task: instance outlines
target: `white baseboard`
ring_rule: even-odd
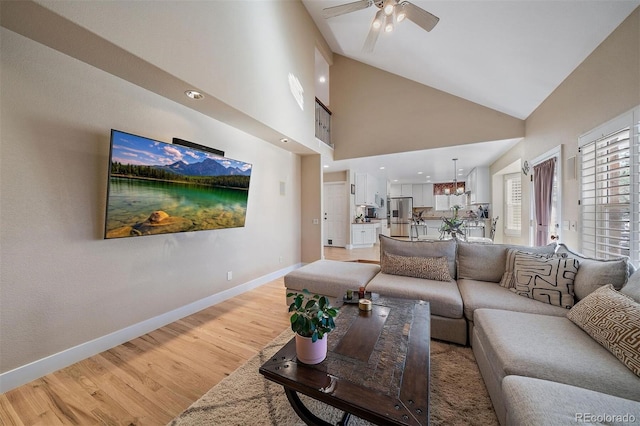
[[[180,319],[272,281],[302,266],[304,264],[295,264],[229,289],[144,321],[46,357],[1,374],[0,375],[0,393],[4,393],[10,390],[80,361],[143,335]]]

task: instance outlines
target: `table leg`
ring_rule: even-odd
[[[285,393],[292,407],[298,416],[309,426],[334,426],[329,423],[319,418],[309,411],[309,410],[300,399],[296,391],[286,387],[284,387]],[[350,413],[345,412],[341,420],[338,424],[338,426],[346,426],[350,417]]]

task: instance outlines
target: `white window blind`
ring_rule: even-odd
[[[639,265],[638,243],[639,239],[639,220],[640,186],[638,176],[638,148],[639,144],[637,122],[633,123],[633,113],[630,117],[613,121],[616,126],[606,125],[602,128],[611,132],[598,138],[580,138],[580,182],[581,198],[580,202],[582,253],[591,257],[607,259],[623,256],[629,256],[635,265]]]
[[[521,216],[522,186],[520,173],[504,174],[504,183],[505,223],[505,235],[521,235]]]

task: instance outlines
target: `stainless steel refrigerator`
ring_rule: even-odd
[[[401,197],[397,198],[391,198],[389,207],[390,211],[390,235],[393,237],[410,237],[411,222],[412,216],[412,207],[413,201],[412,197]]]

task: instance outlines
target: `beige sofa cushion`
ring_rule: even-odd
[[[360,286],[365,286],[380,270],[379,265],[367,263],[351,262],[345,262],[330,260],[318,260],[289,273],[284,278],[284,283],[286,288],[299,291],[306,288],[312,293],[335,297],[341,297],[345,294],[346,290],[358,290]]]
[[[640,377],[640,304],[629,297],[618,292],[609,284],[598,289],[581,301],[568,313],[567,317],[613,354],[631,370]]]
[[[464,302],[464,316],[470,321],[474,321],[473,314],[475,310],[484,308],[509,310],[547,315],[560,316],[566,316],[568,310],[564,308],[543,303],[534,300],[519,296],[508,289],[502,287],[496,283],[464,279],[458,279],[458,287]]]
[[[582,423],[587,424],[612,424],[619,425],[640,422],[640,402],[635,401],[560,383],[521,376],[506,376],[502,383],[502,394],[504,398],[507,414],[507,425],[570,425]],[[599,420],[595,417],[604,415],[610,417]]]
[[[491,366],[491,371],[500,383],[508,375],[517,375],[553,381],[605,393],[623,398],[640,401],[640,379],[607,350],[565,317],[550,316],[499,310],[479,309],[474,312],[474,334]],[[474,346],[474,351],[481,349]]]
[[[427,257],[405,256],[399,256],[385,252],[381,252],[381,272],[394,275],[399,275],[441,281],[451,281],[452,279],[449,272],[447,259],[444,257]]]
[[[607,284],[612,284],[616,290],[620,289],[626,284],[630,274],[634,269],[633,265],[624,257],[613,259],[593,259],[572,251],[565,245],[561,243],[558,247],[557,254],[564,254],[579,261],[580,266],[574,282],[574,289],[577,300],[581,300],[589,294],[600,287]]]
[[[430,305],[431,314],[451,318],[462,318],[463,314],[463,304],[461,296],[455,281],[444,282],[418,278],[386,274],[381,272],[372,279],[366,287],[367,291],[385,296],[409,299],[429,301]]]
[[[629,279],[627,283],[620,291],[622,293],[634,299],[635,301],[640,303],[640,272],[635,272]]]
[[[380,246],[381,260],[384,252],[395,255],[402,256],[425,257],[445,257],[448,263],[450,276],[454,279],[456,278],[456,244],[455,240],[437,241],[410,241],[398,240],[380,234]]]
[[[457,258],[458,274],[457,278],[461,278],[482,281],[487,281],[496,283],[500,282],[504,274],[507,258],[507,249],[512,248],[533,253],[540,253],[553,254],[556,248],[556,244],[552,244],[541,247],[531,247],[514,245],[498,244],[489,245],[483,244],[466,243],[459,241],[458,245]]]

